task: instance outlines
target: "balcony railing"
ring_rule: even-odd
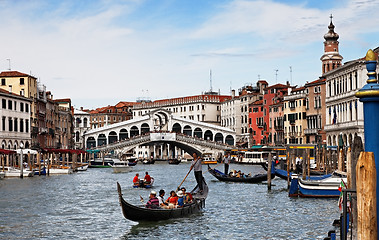
[[[318,133],[318,129],[316,128],[314,129],[305,129],[304,132],[306,135],[314,135]]]

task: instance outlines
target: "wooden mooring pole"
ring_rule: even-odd
[[[271,190],[271,177],[272,161],[272,154],[273,153],[269,152],[268,161],[267,179],[268,190]]]
[[[377,212],[376,205],[376,171],[374,157],[374,153],[370,152],[361,152],[356,169],[356,181],[357,201],[358,219],[358,223],[357,236],[359,240],[377,239],[377,219],[376,212]]]

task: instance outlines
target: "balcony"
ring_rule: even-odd
[[[314,135],[318,134],[318,129],[316,128],[314,129],[305,129],[304,132],[306,135]]]

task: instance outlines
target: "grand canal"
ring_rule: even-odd
[[[89,169],[85,172],[59,176],[36,176],[32,178],[0,180],[0,239],[163,239],[323,239],[332,227],[332,221],[340,216],[336,199],[299,199],[289,198],[286,189],[286,181],[277,178],[273,180],[272,190],[268,192],[266,184],[245,184],[220,182],[204,170],[204,176],[209,186],[209,193],[205,208],[202,213],[185,218],[153,223],[138,223],[127,220],[122,215],[118,200],[116,185],[117,180],[121,185],[125,199],[136,204],[140,204],[140,195],[147,199],[150,189],[133,189],[131,185],[132,179],[138,171],[142,176],[146,170],[155,178],[154,190],[158,191],[162,188],[166,190],[166,198],[169,191],[176,189],[189,170],[190,164],[170,165],[164,162],[157,162],[153,165],[136,164],[132,172],[116,174],[110,168],[100,169]],[[252,172],[254,174],[265,171],[258,166],[232,164],[230,169],[241,169],[246,173]],[[192,172],[183,184],[189,191],[196,184]],[[223,170],[223,166],[218,164],[217,169]]]

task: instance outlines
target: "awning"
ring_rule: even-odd
[[[2,149],[0,149],[0,154],[15,154],[16,152],[17,151]]]

